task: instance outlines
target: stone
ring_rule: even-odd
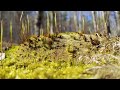
[[[0,53],[0,60],[6,59],[5,58],[5,53]]]

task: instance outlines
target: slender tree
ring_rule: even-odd
[[[77,11],[74,11],[73,13],[74,23],[74,27],[75,31],[78,31],[77,20]]]
[[[57,16],[56,11],[52,11],[53,17],[53,29],[54,33],[58,33],[57,24],[57,20],[56,22],[57,19],[56,14]]]
[[[47,33],[50,34],[50,22],[49,17],[49,13],[47,13]]]
[[[81,32],[84,33],[85,33],[84,29],[85,31],[85,16],[83,15],[83,11],[79,12],[81,13],[81,29],[82,27]]]
[[[66,11],[62,11],[61,14],[61,18],[62,16],[61,21],[62,19],[61,24],[62,28],[62,32],[65,32],[67,28],[66,24],[67,26],[67,12]]]
[[[110,11],[104,11],[104,17],[105,21],[106,31],[105,31],[108,36],[111,34],[110,25],[110,18],[109,20],[110,16]]]
[[[92,15],[93,21],[94,31],[97,32],[98,32],[97,27],[97,12],[96,11],[92,11]]]
[[[119,37],[120,29],[120,11],[115,11],[115,13],[114,17],[116,22],[117,30],[117,34]]]
[[[38,19],[36,24],[38,28],[38,29],[37,32],[38,30],[38,35],[40,35],[40,30],[43,30],[43,23],[44,15],[44,11],[39,11],[38,15]]]
[[[50,19],[50,34],[53,34],[54,33],[53,28],[53,15],[52,11],[49,11]]]

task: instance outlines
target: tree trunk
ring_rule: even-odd
[[[110,22],[109,18],[110,16],[110,12],[108,11],[104,11],[104,16],[106,27],[106,34],[109,36],[111,34],[110,27]]]
[[[57,24],[57,20],[56,22],[57,18],[56,15],[56,11],[52,11],[53,17],[53,31],[54,33],[58,33]]]
[[[120,11],[115,11],[116,20],[117,28],[117,36],[120,36]]]
[[[53,34],[54,33],[53,28],[53,16],[52,11],[49,11],[50,17],[50,34]]]
[[[38,37],[40,34],[40,30],[44,29],[43,28],[43,23],[44,11],[39,11],[38,18],[38,20],[36,24],[38,28],[37,32],[38,30]]]
[[[92,11],[92,15],[93,21],[94,31],[97,32],[98,31],[97,28],[97,15],[96,11]]]
[[[76,33],[78,31],[77,22],[77,11],[72,12],[74,13],[74,27]]]

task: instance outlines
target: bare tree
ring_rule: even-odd
[[[81,32],[84,33],[85,33],[84,29],[85,31],[85,16],[83,15],[83,11],[79,12],[81,13],[81,29],[82,27]]]
[[[40,30],[43,30],[43,23],[44,15],[44,11],[39,11],[38,18],[38,20],[36,24],[37,24],[38,30],[38,35],[40,35]]]
[[[106,29],[106,34],[109,36],[111,34],[110,27],[110,18],[109,20],[110,16],[110,11],[104,11],[104,16]]]
[[[53,17],[53,31],[54,33],[58,33],[57,24],[57,18],[56,14],[57,16],[56,11],[52,11]]]
[[[78,31],[77,20],[77,11],[74,11],[73,13],[74,23],[74,27],[75,31]]]
[[[115,11],[115,13],[114,17],[116,22],[117,30],[117,34],[119,37],[120,31],[120,11]]]
[[[50,22],[49,13],[47,13],[47,33],[50,34]]]
[[[54,33],[53,28],[53,15],[52,11],[49,11],[50,19],[50,34],[53,34]]]
[[[62,15],[60,11],[56,11],[56,15],[57,27],[58,31],[61,32],[62,28],[61,29],[62,23]]]
[[[97,32],[98,32],[97,25],[97,12],[96,11],[92,11],[92,15],[93,21],[94,31]]]

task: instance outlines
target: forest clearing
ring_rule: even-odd
[[[108,22],[110,23],[109,20],[104,18],[104,23],[101,24],[103,24],[105,29],[101,31],[100,32],[100,28],[95,27],[99,25],[95,19],[94,17],[98,18],[94,14],[98,11],[94,11],[93,13],[92,11],[93,19],[93,31],[95,32],[90,33],[90,31],[84,26],[85,24],[83,19],[82,26],[81,28],[77,27],[77,22],[73,19],[74,21],[75,31],[71,31],[69,32],[65,31],[63,32],[59,30],[57,26],[58,22],[57,21],[55,12],[53,12],[53,24],[49,23],[50,19],[48,18],[47,17],[46,29],[45,33],[44,30],[40,22],[38,26],[39,30],[38,34],[34,34],[30,35],[29,30],[29,19],[25,22],[21,22],[21,39],[20,37],[21,43],[17,44],[13,42],[14,37],[13,34],[13,25],[11,21],[10,23],[9,32],[10,42],[6,42],[3,40],[4,30],[3,24],[4,20],[2,21],[1,22],[1,38],[0,36],[1,44],[1,53],[5,53],[5,57],[1,58],[0,61],[0,79],[120,79],[120,70],[119,72],[120,66],[120,39],[119,35],[114,36],[114,34],[112,37]],[[105,15],[109,16],[109,12],[105,12],[106,14],[102,13]],[[119,21],[116,21],[118,26]],[[117,28],[119,32],[119,27],[117,27]],[[52,29],[50,29],[52,24]],[[6,46],[8,47],[3,47]]]

